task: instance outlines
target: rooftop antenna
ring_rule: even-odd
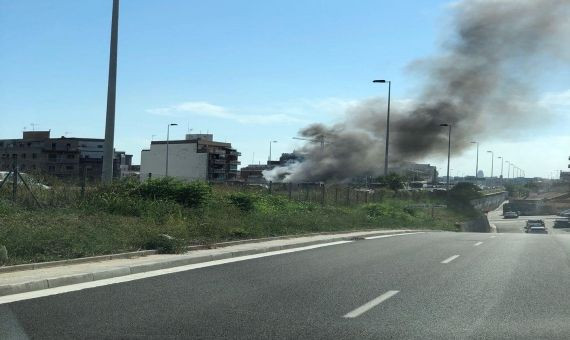
[[[35,123],[30,123],[31,127],[32,127],[32,131],[35,131],[35,127],[40,125]]]
[[[23,128],[23,131],[26,131],[27,127],[25,125]]]
[[[187,133],[189,134],[191,130],[190,127],[190,123],[188,120],[187,127]]]
[[[64,132],[64,136],[68,137],[66,136],[72,132],[66,131]]]
[[[151,137],[151,141],[153,141],[155,136],[157,135],[153,134]]]
[[[252,160],[251,164],[254,164],[255,154],[253,151]]]

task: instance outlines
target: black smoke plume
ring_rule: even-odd
[[[390,165],[424,159],[429,156],[439,157],[447,154],[447,130],[440,127],[441,122],[451,124],[454,154],[460,153],[473,139],[483,139],[494,134],[515,132],[534,124],[545,124],[545,109],[537,104],[538,100],[533,89],[539,76],[561,66],[567,66],[569,60],[570,0],[463,0],[450,5],[453,14],[450,33],[437,56],[416,61],[409,67],[412,73],[423,77],[422,87],[411,103],[400,105],[393,101],[390,128]],[[300,152],[304,154],[304,161],[264,173],[267,179],[281,178],[287,181],[346,181],[354,177],[379,175],[383,173],[386,108],[386,99],[369,99],[347,109],[345,121],[329,127],[317,123],[301,130],[299,135],[316,141],[307,143]],[[324,148],[320,143],[324,138]]]

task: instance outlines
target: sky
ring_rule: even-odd
[[[272,158],[300,147],[302,142],[292,139],[306,125],[316,122],[331,124],[345,118],[345,110],[360,101],[376,97],[386,98],[387,87],[370,82],[374,79],[392,79],[392,105],[404,103],[416,95],[419,83],[407,66],[414,61],[437,53],[448,31],[450,4],[448,0],[417,0],[395,1],[366,0],[352,1],[328,0],[278,1],[242,0],[195,1],[186,0],[121,0],[120,13],[115,148],[133,154],[135,162],[139,162],[141,150],[149,147],[151,140],[165,140],[168,123],[178,123],[171,130],[171,139],[183,139],[186,133],[213,133],[215,140],[229,142],[242,153],[242,165],[267,162],[270,141],[274,140]],[[0,0],[0,139],[20,137],[23,130],[52,130],[52,136],[104,138],[111,13],[112,0],[18,0]],[[570,72],[552,72],[549,80],[535,86],[544,107],[556,113],[556,119],[540,126],[480,140],[479,168],[489,175],[491,166],[490,150],[524,169],[527,176],[551,177],[568,166],[570,138],[567,133],[570,105]],[[451,175],[475,175],[476,151],[474,147],[460,155],[452,152]],[[423,161],[436,165],[441,174],[445,173],[446,159],[426,157]],[[500,172],[500,160],[494,161],[494,176]]]

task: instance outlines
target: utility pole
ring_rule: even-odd
[[[386,131],[385,152],[384,177],[388,175],[389,145],[389,137],[390,117],[390,113],[391,91],[391,81],[383,80],[374,80],[373,83],[388,83],[388,97],[387,116]]]
[[[491,174],[490,178],[493,178],[493,174],[494,160],[494,155],[493,151],[488,151],[486,152],[491,154],[491,162],[492,160],[491,168]]]
[[[473,141],[470,143],[478,145],[477,146],[476,163],[476,167],[475,178],[478,178],[478,164],[479,148],[479,142]]]
[[[119,0],[113,0],[110,50],[109,69],[108,83],[107,104],[105,133],[102,177],[102,181],[107,184],[111,183],[113,178],[114,141],[115,119],[116,87],[117,63],[118,24],[119,14]]]
[[[441,127],[447,127],[449,128],[448,143],[448,153],[447,172],[447,190],[449,190],[450,182],[450,157],[451,137],[451,124],[443,123],[445,124],[440,124]]]
[[[169,132],[170,126],[176,126],[179,124],[173,123],[172,123],[168,125],[167,130],[166,150],[166,158],[165,173],[165,177],[168,177],[169,158]]]

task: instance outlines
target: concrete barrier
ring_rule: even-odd
[[[491,227],[487,216],[486,214],[474,219],[466,222],[462,222],[461,225],[461,231],[464,232],[478,232],[487,233],[491,232]]]
[[[486,212],[494,210],[500,206],[508,197],[508,192],[504,191],[505,192],[501,192],[490,194],[484,195],[483,197],[476,199],[470,201],[471,205],[476,209],[483,212]]]

